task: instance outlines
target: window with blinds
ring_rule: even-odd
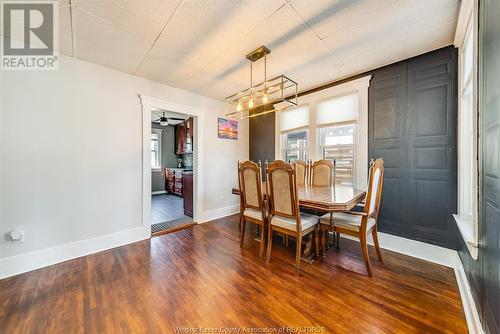
[[[335,183],[345,185],[353,185],[355,178],[355,144],[357,120],[358,116],[358,93],[351,93],[320,102],[317,106],[317,119],[320,155],[322,159],[334,161],[336,168]]]
[[[282,145],[283,143],[282,151],[283,149],[282,156],[285,162],[293,162],[297,160],[305,161],[307,159],[308,147],[308,131],[305,129],[301,130],[284,133],[282,135]]]
[[[335,180],[337,184],[350,185],[354,185],[355,147],[355,138],[356,124],[345,124],[343,125],[336,125],[320,128],[319,132],[321,155],[322,159],[330,160],[335,162]]]
[[[292,162],[298,160],[306,160],[308,156],[308,132],[307,128],[309,124],[309,111],[307,106],[301,106],[299,107],[280,112],[280,122],[279,120],[282,148],[282,159],[287,162]]]

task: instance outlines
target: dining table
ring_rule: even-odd
[[[309,184],[297,185],[299,205],[302,210],[312,210],[321,214],[337,212],[346,212],[351,210],[359,203],[363,201],[366,195],[366,190],[354,188],[353,186],[345,185],[317,186]],[[303,249],[303,259],[309,262],[313,261],[314,255],[318,255],[318,233],[316,233],[316,254],[313,254],[313,247],[314,241],[311,233]],[[265,180],[262,184],[262,193],[265,197],[267,193]],[[232,189],[232,193],[236,195],[240,195],[240,190],[236,187]]]

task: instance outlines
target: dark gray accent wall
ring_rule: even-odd
[[[275,161],[275,113],[270,113],[260,116],[249,118],[249,159],[256,162],[261,161],[263,166],[265,161]],[[264,178],[264,173],[261,174]]]
[[[457,158],[456,154],[457,100],[457,53],[455,48],[447,47],[373,71],[369,91],[369,158],[384,158],[385,176],[379,220],[379,230],[384,232],[449,248],[456,249],[457,228],[452,215],[457,211]]]
[[[478,150],[479,156],[479,178],[480,182],[479,195],[479,249],[478,260],[473,260],[464,242],[460,237],[460,246],[459,253],[486,333],[500,333],[500,183],[500,21],[500,2],[496,0],[485,0],[480,2],[479,29],[479,142]]]
[[[155,123],[152,123],[152,128],[162,129],[162,138],[161,143],[162,159],[161,163],[162,169],[161,171],[152,171],[152,191],[161,191],[166,190],[165,185],[165,179],[164,168],[173,167],[177,167],[177,161],[178,157],[175,153],[175,126],[170,125],[166,126],[161,126]]]

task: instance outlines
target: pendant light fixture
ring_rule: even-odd
[[[246,57],[250,62],[250,87],[240,92],[234,94],[225,98],[225,114],[230,117],[244,119],[283,110],[297,105],[297,101],[298,87],[297,83],[284,75],[280,75],[271,79],[267,80],[267,55],[271,52],[266,46],[261,46],[247,55]],[[253,83],[253,63],[264,58],[264,81],[255,85]]]

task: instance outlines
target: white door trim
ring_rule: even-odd
[[[203,212],[202,202],[203,184],[203,158],[202,154],[203,150],[203,140],[199,140],[204,137],[203,130],[204,118],[205,110],[193,107],[142,95],[139,95],[141,100],[143,121],[142,133],[143,141],[143,175],[142,224],[145,239],[151,237],[151,230],[150,226],[151,222],[151,158],[150,154],[151,128],[151,110],[169,111],[188,115],[194,118],[194,136],[193,147],[194,151],[193,158],[193,221],[198,222]]]

